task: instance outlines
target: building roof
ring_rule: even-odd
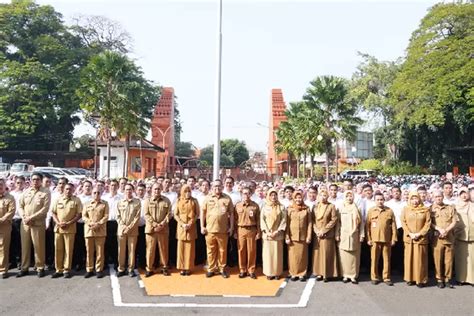
[[[145,139],[140,139],[133,137],[131,137],[129,144],[129,148],[132,149],[140,149],[153,150],[159,152],[164,152],[165,150],[161,147]],[[112,140],[111,142],[111,146],[114,147],[123,147],[124,145],[124,141],[122,140]],[[100,147],[106,147],[107,145],[107,141],[105,140],[98,139],[97,142],[97,146]],[[89,146],[93,147],[94,145],[94,140],[93,140],[89,142]]]

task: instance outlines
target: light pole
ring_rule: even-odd
[[[218,62],[216,83],[217,87],[216,92],[216,99],[215,120],[216,126],[215,135],[215,139],[213,155],[213,179],[219,179],[220,161],[220,150],[221,152],[220,143],[220,121],[221,99],[221,77],[222,55],[222,0],[219,0],[218,29]]]
[[[143,170],[144,166],[143,161],[142,144],[141,140],[137,140],[137,142],[136,142],[140,149],[140,163],[141,167],[140,170],[141,174],[141,178],[144,179],[144,177],[145,179]]]
[[[351,150],[352,154],[352,158],[353,166],[355,165],[355,154],[357,150],[358,149],[354,146],[352,146]]]

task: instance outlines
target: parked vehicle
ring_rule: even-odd
[[[21,162],[19,163],[13,163],[10,169],[10,175],[20,176],[24,176],[26,178],[30,177],[34,166],[27,163],[23,163]]]
[[[64,168],[72,172],[77,175],[82,175],[86,177],[92,177],[93,175],[93,173],[89,170],[81,168],[72,167],[70,168]]]
[[[0,178],[6,178],[8,177],[10,172],[11,164],[7,163],[0,163]]]
[[[72,182],[76,182],[85,178],[85,176],[81,175],[74,174],[73,172],[69,170],[64,168],[52,167],[37,167],[33,169],[35,170],[33,171],[44,172],[53,175],[58,178],[64,177],[68,179],[68,181]]]
[[[375,175],[375,172],[372,170],[346,170],[341,173],[341,175],[342,179],[347,178],[363,178],[373,176]]]

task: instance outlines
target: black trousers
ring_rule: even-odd
[[[118,264],[118,242],[117,231],[118,225],[116,221],[108,221],[107,224],[107,233],[105,245],[105,259],[107,264],[113,264],[115,268]]]
[[[233,267],[238,265],[238,252],[237,241],[233,236],[229,236],[228,240],[227,251],[227,264],[229,267]]]
[[[22,219],[20,218],[18,219],[13,219],[12,223],[11,240],[9,255],[9,261],[12,268],[16,268],[21,262],[21,245],[20,228],[22,223]]]
[[[207,254],[205,236],[201,234],[201,228],[200,221],[199,218],[196,222],[197,232],[197,237],[195,247],[196,251],[195,260],[195,265],[200,265],[205,264],[205,263],[207,259]]]
[[[176,237],[177,227],[177,223],[175,219],[171,218],[169,222],[169,265],[172,266],[176,266],[177,260],[177,241]],[[158,258],[159,260],[159,256],[155,256]]]
[[[145,269],[146,265],[146,250],[145,229],[145,225],[138,227],[139,232],[137,244],[136,259],[136,263],[137,267],[141,269]]]
[[[54,229],[55,225],[52,219],[48,229],[46,230],[45,235],[45,264],[49,269],[53,269],[54,265],[55,252],[54,235]]]
[[[84,235],[84,223],[78,223],[80,222],[76,223],[76,232],[74,244],[73,260],[72,264],[76,269],[77,270],[81,270],[85,268],[86,256],[85,242]]]
[[[397,238],[398,240],[396,244],[392,247],[391,260],[391,264],[392,270],[396,271],[399,274],[403,275],[404,267],[404,249],[403,234],[403,230],[402,228],[398,228],[397,233]]]

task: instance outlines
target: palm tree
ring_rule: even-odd
[[[102,129],[106,131],[107,145],[107,177],[110,177],[110,152],[111,134],[113,130],[120,137],[124,137],[124,146],[126,150],[130,136],[144,136],[149,125],[148,120],[151,115],[151,109],[157,98],[157,89],[144,79],[143,74],[140,69],[130,60],[126,56],[115,52],[107,51],[93,57],[83,71],[81,77],[81,85],[77,92],[81,107],[86,117],[95,114],[99,116],[99,123]],[[123,174],[126,174],[126,167]]]
[[[329,180],[329,159],[333,140],[337,144],[338,139],[345,139],[349,141],[354,141],[356,137],[357,127],[364,121],[356,116],[358,109],[357,105],[348,96],[348,84],[345,79],[333,76],[320,76],[310,82],[310,86],[303,97],[303,99],[307,105],[314,113],[314,120],[322,125],[319,133],[322,137],[326,156],[326,179]]]

